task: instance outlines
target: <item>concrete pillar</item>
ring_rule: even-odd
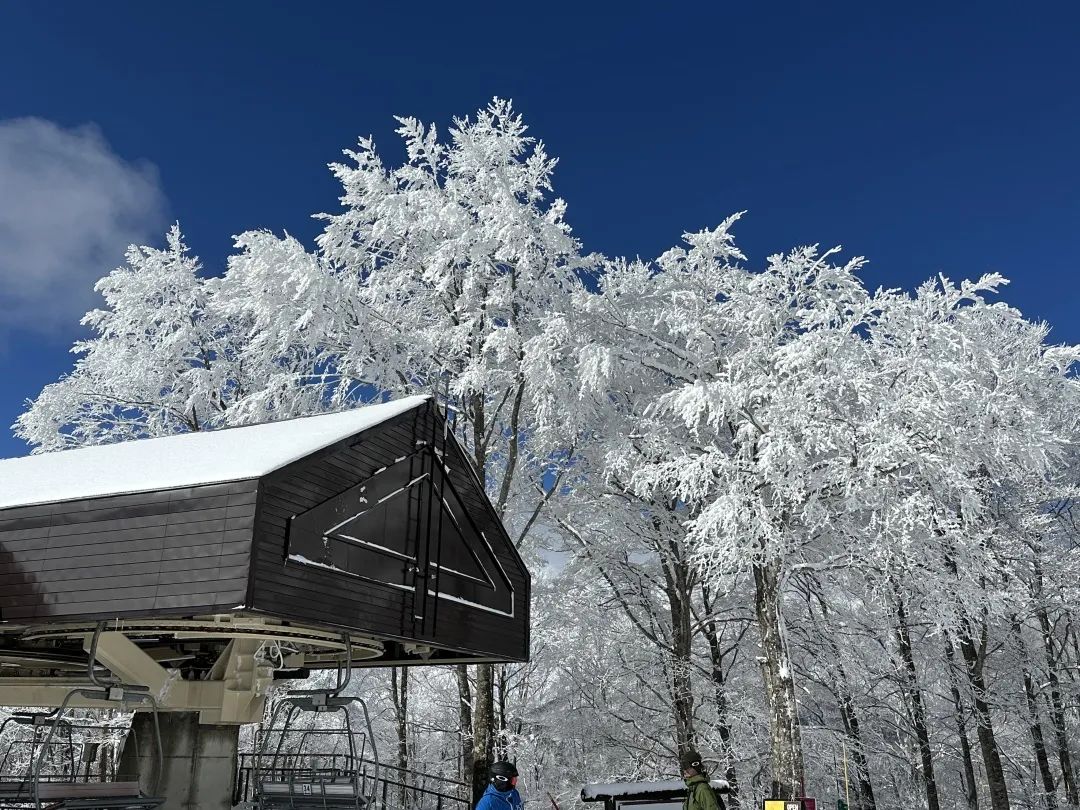
[[[237,762],[239,725],[200,725],[198,712],[162,712],[158,714],[165,766],[154,795],[167,799],[161,810],[230,810],[233,805],[233,793]],[[157,765],[152,714],[138,711],[122,752],[118,770],[118,780],[134,781],[136,774],[144,792],[149,793],[154,789],[154,779]]]

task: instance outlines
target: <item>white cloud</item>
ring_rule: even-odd
[[[22,118],[0,121],[0,344],[10,331],[23,330],[44,334],[72,334],[81,316],[101,300],[92,289],[95,281],[122,263],[127,244],[154,241],[163,229],[166,202],[158,183],[157,169],[149,163],[128,163],[113,152],[99,130],[93,124],[66,130],[45,119]]]

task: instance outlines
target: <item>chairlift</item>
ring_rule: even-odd
[[[17,728],[19,732],[12,734],[0,760],[0,784],[7,785],[15,782],[29,790],[30,783],[23,774],[13,775],[12,766],[23,757],[29,763],[37,762],[40,754],[48,764],[50,770],[61,776],[73,775],[77,769],[70,723],[59,715],[59,709],[48,712],[17,711],[13,713],[0,724],[0,740],[10,728]],[[66,733],[66,740],[52,740],[47,743],[41,732],[53,723],[58,727]],[[4,788],[0,786],[0,795],[4,795]],[[49,749],[38,752],[42,748]]]
[[[334,686],[327,689],[291,690],[276,703],[255,758],[255,807],[259,810],[305,810],[310,807],[328,810],[375,810],[375,786],[378,782],[378,759],[368,709],[362,698],[341,696],[350,681],[352,668],[352,645],[348,633],[342,636],[345,652],[344,669],[339,664]],[[329,714],[341,714],[341,724],[338,729],[298,729],[295,721],[304,714],[312,715],[312,727],[316,718]],[[371,739],[374,770],[371,794],[365,794],[366,774],[361,770],[367,739]],[[358,704],[363,713],[367,736],[353,732],[350,707]],[[305,751],[307,744],[331,737],[335,743],[335,752]],[[295,746],[285,746],[290,734],[299,739]],[[343,740],[346,752],[338,754],[336,748]]]
[[[29,770],[15,778],[0,777],[0,806],[41,810],[152,810],[162,805],[165,799],[143,796],[138,782],[107,781],[91,782],[87,768],[81,778],[76,763],[74,725],[66,714],[74,698],[116,703],[122,706],[145,704],[153,714],[157,760],[156,783],[164,769],[160,730],[157,720],[158,706],[148,687],[122,683],[114,679],[102,680],[95,671],[98,642],[104,623],[98,623],[93,636],[87,668],[91,688],[82,687],[73,689],[66,694],[59,707],[50,712],[15,712],[0,727],[1,734],[9,724],[30,730],[29,738],[13,742],[4,753],[3,766],[11,762],[20,743],[28,749]]]

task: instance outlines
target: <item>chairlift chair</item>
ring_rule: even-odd
[[[343,637],[345,652],[344,668],[338,667],[335,686],[319,690],[293,690],[285,694],[275,706],[255,758],[255,807],[259,810],[306,810],[311,807],[326,810],[375,810],[374,786],[378,780],[378,758],[366,703],[358,697],[345,697],[341,695],[351,679],[352,662],[350,637],[346,633]],[[339,730],[295,729],[295,722],[302,714],[312,714],[313,718],[328,714],[340,714],[342,718]],[[312,740],[328,736],[346,742],[346,753],[328,755],[324,752],[304,753],[304,746]],[[361,766],[367,739],[371,739],[375,771],[371,795],[365,793],[366,778]],[[349,708],[357,703],[363,712],[367,735],[359,734],[361,742],[358,752],[357,735],[353,731]],[[285,746],[290,733],[299,734],[299,743],[290,752]]]
[[[9,769],[14,759],[22,748],[28,748],[28,761],[32,762],[36,759],[38,746],[43,742],[40,738],[40,729],[51,722],[56,722],[67,731],[69,743],[71,738],[70,724],[58,716],[58,709],[51,712],[14,711],[0,725],[0,740],[8,728],[17,726],[32,729],[29,739],[12,739],[8,744],[0,760],[0,781],[10,781],[11,773]],[[63,752],[68,754],[67,773],[75,773],[74,746],[67,745]]]
[[[94,782],[80,776],[76,768],[75,745],[67,712],[72,701],[77,697],[90,700],[114,702],[124,706],[146,704],[153,713],[158,766],[155,780],[161,777],[163,760],[160,731],[157,721],[157,703],[147,687],[100,679],[95,669],[97,647],[103,624],[99,622],[93,635],[87,670],[91,688],[75,688],[68,692],[58,708],[47,713],[18,712],[11,715],[0,727],[0,734],[9,723],[33,729],[27,743],[29,750],[29,771],[20,778],[0,781],[0,806],[7,808],[33,808],[37,810],[152,810],[162,805],[165,799],[143,796],[138,782]],[[57,759],[52,754],[58,747],[67,753],[67,761],[59,774],[48,774],[47,762]],[[58,729],[65,729],[66,741],[57,739]],[[3,763],[9,761],[13,749],[10,745]],[[41,729],[48,729],[39,743]]]
[[[11,738],[0,761],[0,798],[32,798],[34,789],[32,776],[34,765],[40,758],[47,763],[50,774],[47,779],[57,781],[74,775],[76,771],[76,761],[70,723],[59,714],[59,709],[48,712],[19,711],[13,713],[0,724],[0,739],[8,732]],[[54,724],[65,732],[67,739],[48,739],[48,731],[44,737],[41,731]],[[29,764],[24,771],[17,771],[13,766],[23,759]]]

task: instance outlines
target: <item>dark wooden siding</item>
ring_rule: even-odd
[[[258,481],[235,482],[0,510],[0,620],[17,623],[169,614],[178,617],[211,610],[230,610],[245,602],[249,579],[249,563]]]
[[[450,441],[444,450],[448,475],[455,491],[479,528],[489,541],[513,590],[515,615],[513,620],[478,612],[440,599],[438,606],[438,623],[450,626],[451,632],[459,623],[474,624],[474,635],[482,636],[487,632],[504,647],[516,649],[515,660],[528,659],[530,622],[531,586],[530,577],[522,559],[518,554],[475,475],[472,466],[456,442]]]
[[[269,475],[262,480],[256,521],[251,605],[258,610],[298,622],[307,622],[397,639],[419,641],[472,656],[519,661],[528,657],[529,576],[452,436],[443,449],[442,420],[433,406],[429,403]],[[460,499],[488,540],[513,590],[514,616],[506,616],[445,599],[429,599],[427,605],[415,601],[414,592],[334,570],[288,560],[290,521],[372,477],[377,471],[417,452],[417,443],[434,441],[445,454],[450,477]],[[387,522],[395,528],[407,524],[409,532],[426,533],[428,517],[410,512]],[[402,585],[411,581],[405,566]],[[389,538],[387,544],[399,543],[399,538]]]

